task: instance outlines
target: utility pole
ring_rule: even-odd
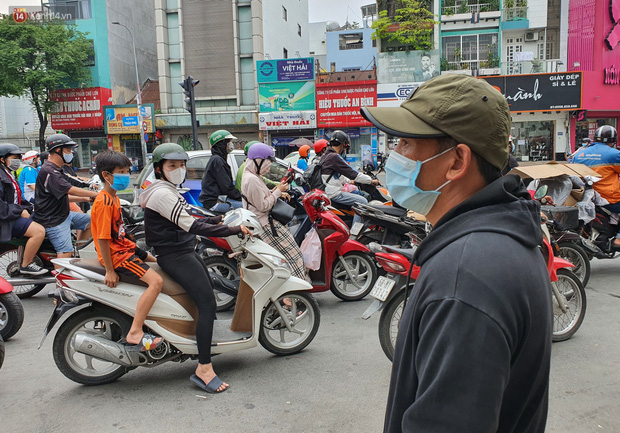
[[[192,126],[193,146],[194,150],[199,150],[198,145],[198,133],[197,129],[199,125],[196,119],[195,100],[194,88],[199,82],[199,80],[194,80],[192,76],[189,76],[183,81],[177,83],[183,88],[183,92],[186,96],[185,101],[185,110],[190,113],[191,122]]]

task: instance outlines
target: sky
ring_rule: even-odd
[[[360,6],[370,4],[374,2],[372,0],[308,0],[309,14],[309,22],[336,21],[341,25],[345,23],[348,17],[349,22],[357,21],[358,23],[362,22]],[[0,13],[8,13],[9,6],[29,6],[40,5],[40,0],[0,0]]]
[[[308,0],[309,10],[309,22],[336,21],[342,26],[346,21],[348,16],[349,23],[355,22],[362,23],[360,6],[374,3],[374,0]]]

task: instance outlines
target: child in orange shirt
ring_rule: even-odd
[[[132,165],[130,160],[124,154],[114,151],[106,151],[98,154],[95,159],[98,174],[103,183],[103,190],[96,196],[91,213],[91,222],[92,234],[99,260],[106,270],[105,279],[105,284],[110,287],[116,287],[119,280],[119,273],[139,279],[149,285],[138,301],[132,326],[126,337],[126,341],[132,350],[146,351],[156,348],[164,339],[142,331],[143,324],[158,295],[161,291],[163,282],[161,276],[147,265],[144,261],[155,262],[155,258],[146,252],[136,247],[134,242],[125,237],[125,229],[119,200],[115,192],[126,189],[129,184],[129,169]]]

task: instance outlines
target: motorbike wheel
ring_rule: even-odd
[[[4,344],[2,337],[0,335],[0,368],[2,367],[5,355],[5,351]]]
[[[320,312],[318,303],[312,295],[306,292],[291,292],[282,296],[275,301],[285,310],[285,317],[281,316],[273,302],[267,305],[262,313],[259,334],[259,342],[268,351],[280,356],[290,355],[300,352],[313,340],[318,330],[320,322]],[[286,298],[290,299],[292,305],[288,308],[282,301]],[[290,323],[292,332],[287,329],[285,322]]]
[[[552,282],[557,288],[560,295],[560,299],[553,293],[552,297],[554,314],[553,337],[554,342],[564,341],[572,337],[577,331],[581,325],[585,316],[586,310],[586,293],[584,288],[580,281],[572,272],[567,269],[560,269],[558,272],[558,282]],[[566,313],[562,312],[559,306],[559,302],[563,302],[567,307]]]
[[[24,311],[23,306],[17,295],[13,291],[5,294],[0,295],[0,335],[5,340],[7,340],[17,333],[24,321]]]
[[[104,337],[117,343],[125,337],[131,326],[131,318],[119,312],[106,308],[96,306],[79,311],[68,318],[59,328],[53,343],[53,357],[58,368],[67,378],[83,385],[99,385],[113,382],[122,376],[128,371],[127,367],[98,359],[89,355],[82,354],[74,350],[74,338],[76,333],[80,331]]]
[[[345,301],[355,301],[364,298],[371,290],[377,278],[377,269],[371,258],[366,253],[356,252],[352,252],[346,254],[342,257],[350,271],[357,286],[351,281],[342,263],[338,258],[335,262],[332,271],[331,290],[335,296]]]
[[[213,272],[221,276],[230,280],[233,280],[239,276],[238,269],[236,261],[223,256],[214,256],[210,257],[202,258],[209,271]],[[230,309],[236,304],[236,298],[226,293],[224,293],[215,289],[213,290],[216,301],[216,312],[222,312]]]
[[[406,291],[402,290],[399,294],[392,298],[382,311],[379,322],[379,329],[378,327],[380,345],[385,354],[390,361],[393,361],[398,330],[403,311],[405,292]]]
[[[569,269],[581,282],[584,287],[586,287],[590,277],[590,262],[586,253],[579,245],[571,242],[559,242],[558,245],[559,249],[558,256],[572,263],[575,267]]]
[[[0,254],[0,276],[7,280],[19,276],[18,252],[17,249],[13,249]],[[21,299],[27,298],[33,296],[42,290],[45,286],[45,284],[30,284],[28,285],[14,286],[14,292]],[[34,261],[38,266],[43,266],[41,259],[36,255]]]

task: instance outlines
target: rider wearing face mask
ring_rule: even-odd
[[[197,316],[196,339],[199,355],[199,364],[194,375],[189,379],[207,392],[213,393],[225,391],[229,386],[219,379],[213,369],[210,352],[216,308],[216,303],[207,269],[202,259],[194,250],[196,235],[208,237],[225,237],[240,233],[251,235],[250,231],[244,226],[231,227],[220,224],[222,217],[206,218],[194,218],[191,214],[191,209],[176,188],[185,180],[187,155],[180,145],[172,143],[165,143],[156,147],[153,152],[153,165],[157,180],[150,184],[140,196],[140,204],[145,210],[145,239],[148,245],[154,248],[159,266],[176,282],[181,285],[195,303],[198,310]],[[195,311],[192,316],[196,318]]]
[[[97,193],[93,191],[82,189],[84,182],[66,176],[62,171],[63,164],[71,162],[74,155],[72,151],[78,146],[71,138],[64,134],[56,134],[49,137],[46,141],[46,146],[50,156],[40,169],[35,188],[35,209],[34,220],[44,226],[48,237],[58,255],[59,258],[69,258],[74,250],[71,235],[71,229],[82,230],[78,235],[78,242],[90,237],[90,215],[70,211],[69,201],[89,201],[95,198]]]
[[[233,148],[232,140],[236,138],[229,132],[225,130],[217,130],[210,136],[211,156],[205,170],[202,182],[202,188],[199,200],[205,208],[217,211],[227,211],[227,206],[218,206],[218,197],[222,195],[226,195],[233,208],[238,208],[242,206],[240,192],[236,189],[232,179],[231,168],[227,162],[228,154],[232,152]]]
[[[13,174],[20,166],[22,152],[18,146],[10,143],[0,143],[0,242],[10,241],[11,239],[24,236],[28,238],[24,251],[22,263],[20,263],[20,273],[27,275],[41,275],[47,273],[45,269],[40,267],[33,261],[36,253],[45,238],[45,228],[31,220],[32,205],[21,197],[21,192],[18,183]]]
[[[277,200],[288,187],[287,182],[282,182],[270,191],[260,177],[268,172],[272,163],[275,159],[275,153],[273,148],[263,143],[256,143],[249,149],[241,189],[245,207],[255,213],[264,230],[260,238],[281,252],[291,266],[294,277],[305,279],[305,268],[302,254],[299,248],[287,227],[274,220],[269,221],[269,215]]]
[[[508,160],[508,141],[511,124],[509,107],[505,97],[485,81],[464,75],[443,75],[426,81],[398,107],[361,109],[361,114],[378,128],[401,139],[385,165],[387,187],[395,201],[413,211],[426,215],[433,229],[416,250],[413,261],[422,269],[401,318],[396,346],[384,429],[387,433],[407,431],[453,432],[458,431],[511,431],[544,432],[547,416],[553,309],[549,276],[539,250],[542,239],[539,204],[532,199],[517,174],[500,175]]]
[[[370,176],[358,172],[348,165],[345,159],[347,151],[350,147],[350,140],[348,135],[344,132],[340,130],[335,130],[330,137],[329,144],[325,152],[320,161],[322,165],[321,170],[322,179],[326,186],[325,193],[332,201],[345,206],[350,206],[356,203],[366,204],[368,202],[363,196],[343,191],[345,185],[350,180],[364,184],[369,184],[378,185],[380,181],[371,179]],[[356,213],[353,220],[353,224],[361,220],[361,217]]]

